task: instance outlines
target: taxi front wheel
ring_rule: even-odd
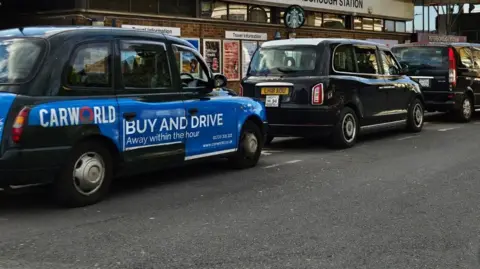
[[[86,141],[74,147],[68,160],[60,172],[52,187],[54,197],[61,205],[69,207],[78,207],[90,205],[98,202],[107,194],[112,178],[112,160],[110,152],[100,143],[96,141]]]
[[[257,164],[260,157],[263,143],[262,138],[262,133],[258,125],[251,121],[246,121],[242,128],[239,145],[237,151],[233,156],[228,159],[233,168],[240,169],[250,168],[255,166]]]

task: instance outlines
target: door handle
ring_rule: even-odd
[[[192,108],[188,110],[188,113],[193,115],[197,113],[198,113],[198,109],[196,108]]]
[[[127,113],[123,113],[124,120],[125,118],[127,121],[131,121],[132,119],[136,117],[136,112],[125,112]]]

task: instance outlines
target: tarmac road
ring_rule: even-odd
[[[444,121],[443,117],[434,117],[419,134],[392,131],[366,136],[352,149],[335,151],[312,141],[300,139],[279,139],[266,149],[258,166],[250,170],[234,171],[223,168],[223,161],[216,161],[124,180],[117,182],[109,199],[91,207],[67,210],[57,208],[45,199],[44,193],[36,189],[22,191],[16,194],[0,194],[0,267],[9,269],[104,268],[150,269],[157,268],[336,268],[449,268],[480,268],[480,121],[464,124]]]

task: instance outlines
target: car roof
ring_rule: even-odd
[[[420,42],[416,42],[414,43],[400,44],[393,46],[396,47],[439,47],[458,46],[480,46],[480,44],[476,43],[457,42],[447,43],[442,42],[434,43],[436,42],[426,43]]]
[[[264,48],[280,46],[297,45],[316,46],[322,43],[340,43],[349,44],[368,45],[379,46],[383,48],[387,48],[386,46],[380,43],[372,42],[364,40],[351,39],[337,38],[295,38],[291,39],[287,39],[268,41],[264,42],[261,47]]]
[[[108,32],[109,34],[116,35],[124,35],[127,33],[131,36],[154,38],[158,38],[166,40],[192,48],[195,47],[187,41],[180,38],[175,37],[151,31],[146,31],[113,27],[103,27],[81,26],[42,26],[40,27],[34,27],[16,28],[0,30],[0,37],[38,37],[48,39],[60,34],[75,35],[80,35],[99,34]]]

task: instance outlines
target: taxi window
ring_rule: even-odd
[[[304,46],[297,45],[293,46],[263,47],[256,51],[250,64],[248,75],[259,75],[266,76],[270,74],[278,75],[278,74],[295,76],[293,75],[313,75],[316,67],[317,55],[315,46]]]
[[[84,87],[112,87],[111,70],[111,47],[109,42],[103,43],[90,43],[79,46],[75,51],[72,59],[67,69],[67,83],[69,86]]]
[[[196,90],[205,88],[209,87],[209,82],[211,74],[210,70],[205,62],[197,51],[191,48],[181,45],[172,45],[172,47],[176,61],[176,67],[180,74],[180,78],[183,89]]]
[[[4,39],[0,40],[0,84],[6,83],[10,84],[27,82],[26,81],[31,77],[33,72],[37,71],[37,66],[41,59],[46,46],[44,40],[36,39],[18,38],[20,39]]]
[[[172,85],[168,59],[164,43],[141,41],[121,41],[121,67],[124,86],[127,88],[157,89],[162,88],[170,88]]]
[[[341,45],[336,48],[334,52],[333,63],[334,70],[338,72],[347,72],[351,73],[356,72],[356,68],[355,66],[354,59],[353,50],[351,45]]]
[[[385,74],[388,75],[399,75],[400,73],[400,67],[395,60],[394,56],[389,51],[385,51],[381,50],[380,53],[382,60],[383,69]]]
[[[376,55],[376,49],[372,47],[364,46],[355,46],[355,54],[357,62],[358,70],[359,73],[368,74],[379,74],[379,70],[378,63]]]
[[[396,47],[392,48],[392,52],[393,52],[400,63],[404,63],[413,68],[418,68],[423,67],[436,69],[434,68],[448,68],[448,48],[444,46],[406,46],[404,47]]]
[[[467,47],[457,47],[454,49],[456,49],[460,57],[460,63],[461,67],[466,68],[473,68],[472,51]]]
[[[480,48],[478,47],[473,47],[472,50],[472,54],[473,58],[474,68],[479,69],[480,69]]]
[[[194,50],[189,50],[186,48],[179,46],[174,46],[174,53],[177,65],[181,74],[189,74],[193,77],[200,80],[204,81],[208,81],[208,76],[207,78],[205,67],[200,64],[201,59],[192,51]]]

